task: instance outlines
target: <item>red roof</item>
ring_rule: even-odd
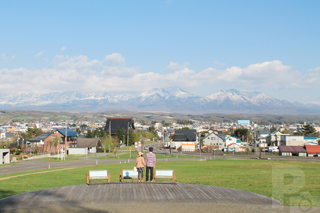
[[[305,145],[306,149],[307,149],[307,153],[310,154],[320,154],[320,145]]]

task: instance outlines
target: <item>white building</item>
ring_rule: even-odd
[[[216,133],[212,133],[210,134],[203,139],[203,145],[208,146],[219,146],[219,149],[222,150],[225,146],[225,139],[217,134]]]
[[[3,164],[9,164],[10,162],[10,149],[0,149],[0,165]]]

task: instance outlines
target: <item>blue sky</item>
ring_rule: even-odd
[[[28,92],[36,92],[40,93],[70,91],[89,92],[103,91],[107,92],[124,91],[133,91],[138,92],[155,87],[165,87],[178,86],[187,91],[202,96],[208,95],[223,89],[236,89],[246,91],[258,91],[277,98],[292,101],[320,103],[320,1],[244,1],[185,1],[181,0],[143,1],[9,1],[2,0],[0,6],[0,94]]]

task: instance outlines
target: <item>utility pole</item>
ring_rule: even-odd
[[[200,136],[201,133],[199,131],[199,140],[198,138],[199,142],[199,146],[200,156],[200,160],[201,158],[201,143],[200,138],[201,134]]]
[[[127,134],[127,146],[129,146],[129,123],[128,121]]]
[[[254,140],[255,144],[255,156],[257,152],[256,150],[257,148],[256,139],[256,130],[255,132],[255,136]]]
[[[64,157],[66,160],[67,148],[67,134],[68,124],[66,124],[65,138],[65,153]]]
[[[111,121],[109,121],[109,152],[110,154],[110,150],[111,138]]]

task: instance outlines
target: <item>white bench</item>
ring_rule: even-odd
[[[133,179],[138,179],[138,172],[136,172],[133,170],[122,170],[122,172],[120,174],[120,182],[122,182],[122,180],[127,179],[131,179],[133,182]]]
[[[175,181],[176,183],[176,173],[175,175],[174,170],[155,170],[154,173],[153,177],[153,181],[155,181],[157,179],[172,179],[174,183]]]
[[[90,170],[87,174],[87,184],[90,184],[91,182],[91,180],[107,180],[107,182],[110,182],[110,172],[109,174],[107,170]]]

